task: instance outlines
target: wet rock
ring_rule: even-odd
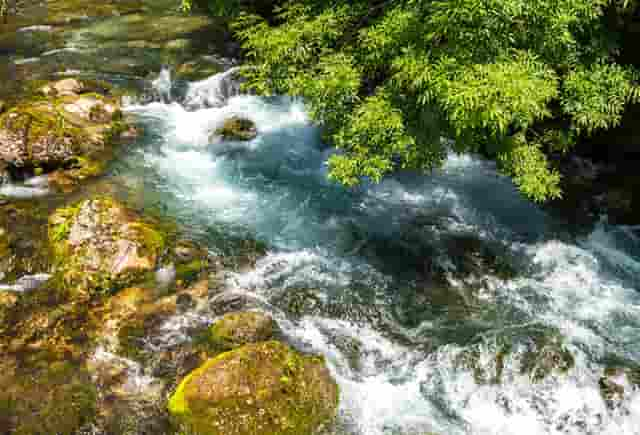
[[[18,295],[12,292],[0,291],[0,324],[5,322],[8,312],[13,309],[16,304],[18,300]]]
[[[201,254],[196,246],[192,242],[186,241],[178,241],[174,249],[174,253],[177,261],[183,264],[189,263],[197,258]]]
[[[218,315],[222,315],[226,313],[245,310],[248,308],[255,307],[258,302],[247,294],[231,291],[225,291],[212,298],[210,302],[210,307],[214,314]]]
[[[210,339],[213,345],[221,349],[233,349],[249,343],[255,343],[268,340],[272,338],[277,326],[276,322],[269,316],[265,314],[257,312],[237,312],[226,314],[212,325],[210,329]]]
[[[550,376],[557,376],[567,373],[575,364],[575,360],[572,354],[565,345],[561,336],[558,331],[541,326],[536,328],[506,331],[503,335],[499,335],[467,347],[455,357],[454,366],[471,371],[477,384],[499,384],[505,376],[527,375],[534,383],[540,382]]]
[[[15,167],[22,167],[61,166],[73,156],[79,152],[81,142],[84,138],[79,130],[65,129],[60,122],[56,123],[56,116],[52,106],[40,104],[34,107],[16,109],[0,116],[0,160]]]
[[[47,85],[43,91],[49,96],[45,99],[26,100],[0,115],[0,159],[15,172],[27,176],[44,173],[50,174],[50,182],[63,190],[68,189],[87,178],[99,175],[104,171],[106,164],[113,156],[113,149],[120,137],[131,128],[123,119],[119,101],[111,95],[109,87],[98,82],[86,83],[71,78]]]
[[[224,121],[224,124],[219,128],[215,130],[212,136],[212,142],[215,142],[217,138],[221,138],[223,140],[248,141],[254,139],[257,135],[257,129],[254,122],[248,119],[235,116]]]
[[[0,185],[6,184],[10,182],[11,180],[11,175],[9,170],[9,166],[4,162],[0,160]]]
[[[620,405],[624,398],[634,390],[634,388],[640,387],[640,367],[620,367],[612,366],[606,368],[603,375],[599,381],[600,392],[605,402],[610,408],[614,408]]]
[[[119,109],[118,109],[116,105],[101,100],[92,96],[83,96],[70,103],[64,105],[64,110],[69,113],[77,115],[86,120],[99,123],[107,123],[111,122]]]
[[[133,283],[152,280],[158,259],[165,245],[165,236],[150,223],[144,220],[111,198],[104,197],[84,201],[66,208],[59,209],[49,218],[49,240],[52,246],[56,262],[64,275],[65,282],[69,285],[79,285],[90,292],[112,292]]]
[[[184,430],[202,434],[251,435],[259,432],[287,435],[310,435],[334,418],[337,410],[339,391],[322,358],[302,355],[281,343],[273,341],[247,345],[209,360],[183,380],[169,401],[168,409],[176,424]]]
[[[17,279],[14,283],[10,285],[6,285],[0,284],[0,291],[25,292],[34,290],[40,288],[51,278],[51,274],[38,274],[34,275],[29,275],[23,276]]]
[[[522,358],[521,373],[528,373],[533,382],[538,382],[552,374],[563,374],[575,366],[575,358],[564,344],[561,335],[550,333],[535,336],[526,343],[524,352]]]
[[[50,434],[59,433],[70,434],[75,433],[95,417],[97,392],[86,370],[66,361],[49,361],[43,360],[40,365],[30,366],[30,370],[12,371],[3,366],[0,376],[0,425],[6,433],[25,434]]]
[[[44,86],[40,91],[46,96],[51,96],[55,97],[60,96],[73,96],[78,95],[86,91],[86,88],[84,84],[76,79],[72,78],[68,78]]]

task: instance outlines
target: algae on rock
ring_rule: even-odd
[[[272,338],[277,326],[274,320],[268,315],[257,312],[234,312],[226,314],[210,327],[210,340],[212,345],[222,350],[229,350],[247,344],[270,340]]]
[[[101,197],[80,202],[69,207],[59,209],[49,218],[49,237],[56,263],[62,271],[65,283],[70,286],[78,286],[92,292],[111,292],[135,283],[139,283],[151,280],[159,259],[165,247],[165,236],[154,226],[109,197]]]
[[[194,371],[183,380],[169,400],[168,409],[177,426],[188,433],[203,435],[253,435],[260,433],[275,435],[310,435],[334,419],[338,405],[339,391],[322,358],[303,355],[279,342],[271,341],[255,344],[249,344],[211,359]]]

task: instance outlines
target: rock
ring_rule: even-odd
[[[184,264],[193,261],[196,257],[200,256],[200,252],[194,244],[188,241],[179,241],[174,249],[174,253],[177,261]]]
[[[210,339],[214,345],[221,349],[232,349],[246,344],[266,341],[272,338],[277,325],[275,321],[268,315],[257,312],[237,312],[226,314],[212,325],[210,329]]]
[[[18,297],[15,293],[11,292],[0,291],[0,323],[4,323],[8,312],[17,304]]]
[[[212,298],[210,302],[210,307],[214,314],[219,315],[235,311],[241,311],[256,305],[256,301],[248,295],[242,293],[231,291],[225,291]]]
[[[164,48],[169,50],[184,51],[188,50],[191,48],[192,44],[191,40],[182,38],[183,39],[177,39],[169,41],[166,43]]]
[[[111,95],[109,85],[98,82],[80,82],[75,79],[66,79],[46,86],[43,91],[48,97],[44,99],[33,98],[22,102],[4,113],[0,113],[0,161],[24,176],[48,174],[50,183],[61,190],[71,190],[82,180],[102,173],[113,156],[114,147],[122,137],[130,133],[131,128],[123,119],[119,101]]]
[[[73,78],[68,78],[44,86],[40,91],[46,96],[51,96],[55,97],[62,96],[71,96],[78,95],[82,93],[86,90],[85,85],[79,81]]]
[[[51,279],[51,275],[47,274],[36,274],[34,275],[26,275],[19,278],[14,283],[10,285],[6,285],[0,284],[0,291],[24,292],[38,289],[45,285],[48,280]]]
[[[0,185],[6,184],[10,182],[11,180],[11,176],[8,165],[0,159]]]
[[[534,337],[526,344],[525,351],[522,356],[521,373],[528,373],[533,382],[538,382],[552,374],[558,374],[565,373],[575,366],[575,358],[565,346],[561,337],[557,334],[549,333]]]
[[[606,403],[609,407],[614,408],[620,404],[627,394],[629,394],[634,390],[634,386],[640,387],[640,368],[622,367],[611,366],[606,368],[603,375],[599,381],[599,385],[601,394]]]
[[[0,426],[6,433],[19,434],[67,434],[78,433],[84,425],[92,421],[96,411],[97,392],[86,370],[67,361],[41,361],[40,365],[25,370],[26,376],[8,370],[1,365],[0,382]]]
[[[494,337],[490,340],[481,342],[467,347],[457,354],[454,360],[454,366],[472,372],[475,380],[479,385],[488,384],[499,384],[507,372],[511,376],[526,375],[535,383],[540,382],[550,376],[557,376],[565,374],[574,366],[576,360],[564,344],[561,336],[558,331],[540,325],[532,327],[510,332]]]
[[[63,271],[66,282],[80,285],[90,291],[111,292],[132,283],[145,281],[153,277],[157,261],[164,247],[165,237],[160,231],[111,198],[103,197],[84,201],[66,208],[59,209],[49,218],[49,239],[52,246],[56,262]]]
[[[52,106],[40,104],[35,106],[15,109],[0,116],[0,159],[15,167],[40,167],[45,166],[58,167],[63,165],[74,155],[79,153],[81,143],[86,139],[79,129],[65,128],[58,122]]]
[[[288,435],[311,435],[334,418],[338,407],[339,391],[322,358],[302,355],[282,343],[272,341],[256,344],[250,344],[210,359],[183,380],[169,400],[168,409],[176,424],[189,433],[197,433],[203,435],[253,435],[258,433]]]
[[[119,109],[113,104],[107,103],[93,96],[83,96],[70,103],[64,105],[64,110],[69,113],[77,115],[86,120],[99,123],[106,123],[111,122]]]
[[[212,136],[212,142],[215,142],[215,137],[220,137],[225,140],[248,141],[254,139],[257,135],[257,130],[254,122],[248,119],[234,116],[226,120],[225,119],[223,126],[215,130],[214,134]]]

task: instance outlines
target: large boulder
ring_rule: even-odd
[[[49,174],[51,184],[64,190],[84,179],[101,174],[113,154],[113,145],[128,132],[133,129],[123,121],[119,100],[112,95],[106,85],[98,83],[86,83],[73,79],[66,79],[46,85],[41,91],[47,98],[36,98],[24,101],[5,112],[0,114],[0,167],[8,166],[13,174],[20,174],[24,177],[42,173]]]
[[[77,285],[88,290],[108,292],[122,288],[129,284],[152,280],[159,257],[165,247],[165,236],[151,223],[144,220],[118,202],[108,197],[84,200],[67,208],[58,209],[49,219],[49,240],[52,246],[56,264],[61,268],[66,283]]]
[[[338,407],[339,391],[322,358],[302,355],[276,340],[262,343],[250,344],[211,359],[194,371],[182,381],[170,399],[168,409],[176,424],[188,433],[196,433],[202,435],[254,435],[259,433],[285,435],[310,435],[334,418]]]
[[[210,331],[212,344],[222,349],[233,349],[249,343],[255,343],[268,340],[272,338],[277,326],[274,320],[269,316],[265,314],[257,312],[233,312],[225,315],[211,326]]]

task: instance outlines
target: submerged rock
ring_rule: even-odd
[[[600,392],[607,405],[612,408],[619,406],[626,396],[632,393],[634,389],[640,388],[640,367],[628,367],[611,366],[606,368],[603,375],[599,381]]]
[[[56,262],[63,271],[65,282],[69,285],[79,285],[92,292],[110,292],[126,286],[132,283],[152,280],[158,259],[165,246],[165,236],[149,222],[144,220],[111,198],[105,197],[83,201],[70,207],[59,209],[49,218],[49,239],[52,246]]]
[[[500,335],[468,347],[457,355],[454,362],[455,366],[472,372],[475,380],[479,384],[498,384],[502,382],[504,377],[525,375],[534,383],[540,382],[550,376],[556,376],[564,374],[575,366],[575,358],[565,344],[560,334],[555,330],[542,327],[538,328],[506,331],[504,335]]]
[[[257,312],[237,312],[226,314],[212,325],[210,329],[210,339],[213,345],[221,349],[232,349],[246,344],[266,341],[272,338],[277,325],[271,317],[265,314]]]
[[[203,435],[253,435],[258,433],[288,435],[310,435],[334,418],[338,407],[339,391],[322,358],[302,355],[282,343],[272,341],[247,345],[209,360],[184,379],[170,399],[168,409],[176,424],[189,433],[197,433]]]
[[[257,129],[254,122],[248,119],[235,116],[224,121],[223,126],[215,130],[212,136],[213,140],[218,137],[225,140],[248,141],[254,139],[257,135]]]

